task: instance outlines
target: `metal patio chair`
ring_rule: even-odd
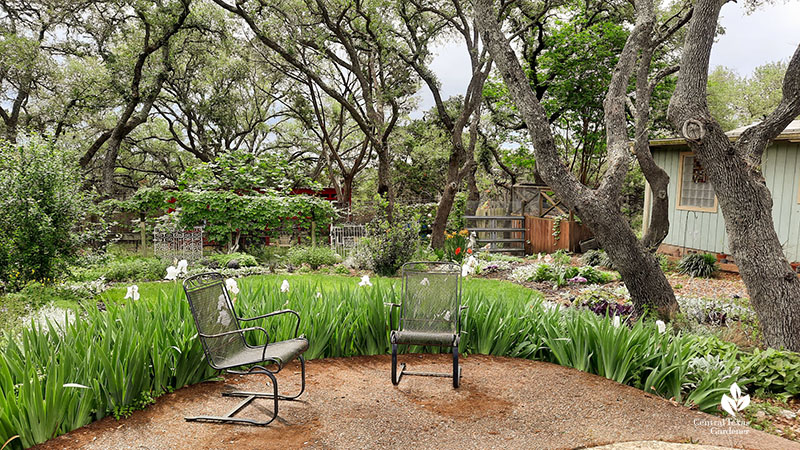
[[[401,304],[390,303],[390,318],[392,357],[392,384],[398,385],[403,375],[447,377],[452,378],[454,389],[459,387],[461,375],[458,358],[458,346],[460,341],[461,313],[467,306],[460,306],[461,288],[461,268],[458,264],[449,262],[410,262],[402,266],[402,285]],[[406,364],[402,363],[399,375],[397,371],[397,345],[413,345],[450,347],[453,355],[453,375],[446,373],[416,372],[406,371]],[[393,308],[400,308],[399,326],[396,330],[393,323]]]
[[[217,273],[204,273],[186,279],[183,285],[208,363],[215,369],[241,375],[254,374],[264,374],[268,376],[273,385],[273,392],[249,392],[239,391],[222,393],[222,397],[240,397],[245,399],[225,416],[205,416],[185,417],[186,421],[194,421],[247,424],[265,426],[274,420],[278,414],[278,400],[295,400],[305,391],[305,362],[302,354],[308,347],[308,340],[303,336],[297,336],[301,317],[294,311],[286,309],[251,318],[241,318],[236,315],[222,276]],[[272,343],[268,332],[260,326],[240,327],[241,323],[280,315],[292,314],[296,317],[295,338]],[[301,388],[298,394],[291,396],[279,395],[276,374],[289,362],[298,357],[301,364]],[[257,398],[274,399],[274,408],[272,417],[266,421],[258,421],[253,419],[233,417]],[[250,331],[262,332],[266,337],[266,344],[262,346],[252,346],[245,341],[245,333]],[[234,369],[243,366],[250,366],[249,369]]]

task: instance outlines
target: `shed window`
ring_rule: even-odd
[[[717,206],[717,200],[712,186],[703,168],[696,159],[694,153],[682,153],[680,157],[680,178],[679,180],[677,208],[680,209],[712,212],[716,212]]]

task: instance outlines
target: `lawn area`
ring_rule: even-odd
[[[248,276],[237,281],[244,286],[252,284],[272,284],[279,286],[284,279],[289,281],[290,285],[302,285],[330,292],[353,286],[358,284],[359,278],[341,275],[299,274],[280,274]],[[511,301],[515,299],[523,301],[542,298],[540,293],[510,281],[479,278],[465,278],[464,283],[465,296],[477,291],[493,301]],[[137,283],[140,295],[146,298],[173,293],[177,296],[184,296],[180,282],[159,281],[157,282],[143,282]],[[107,290],[97,297],[103,301],[123,302],[128,286],[133,283],[121,283]],[[401,281],[400,277],[383,277],[373,276],[370,282],[391,287],[399,292]],[[174,292],[177,286],[178,291]]]

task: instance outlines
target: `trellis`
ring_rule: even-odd
[[[349,252],[355,247],[361,239],[367,236],[367,232],[364,225],[360,225],[344,224],[345,225],[333,226],[331,227],[330,238],[331,247],[333,251],[343,257],[346,257]]]
[[[203,254],[203,227],[199,226],[189,230],[163,231],[156,230],[153,237],[154,249],[154,254],[161,257],[175,259],[197,260],[202,258]]]

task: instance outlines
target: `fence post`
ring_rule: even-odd
[[[141,223],[141,250],[143,254],[147,254],[146,241],[146,218],[144,213],[140,213]]]

